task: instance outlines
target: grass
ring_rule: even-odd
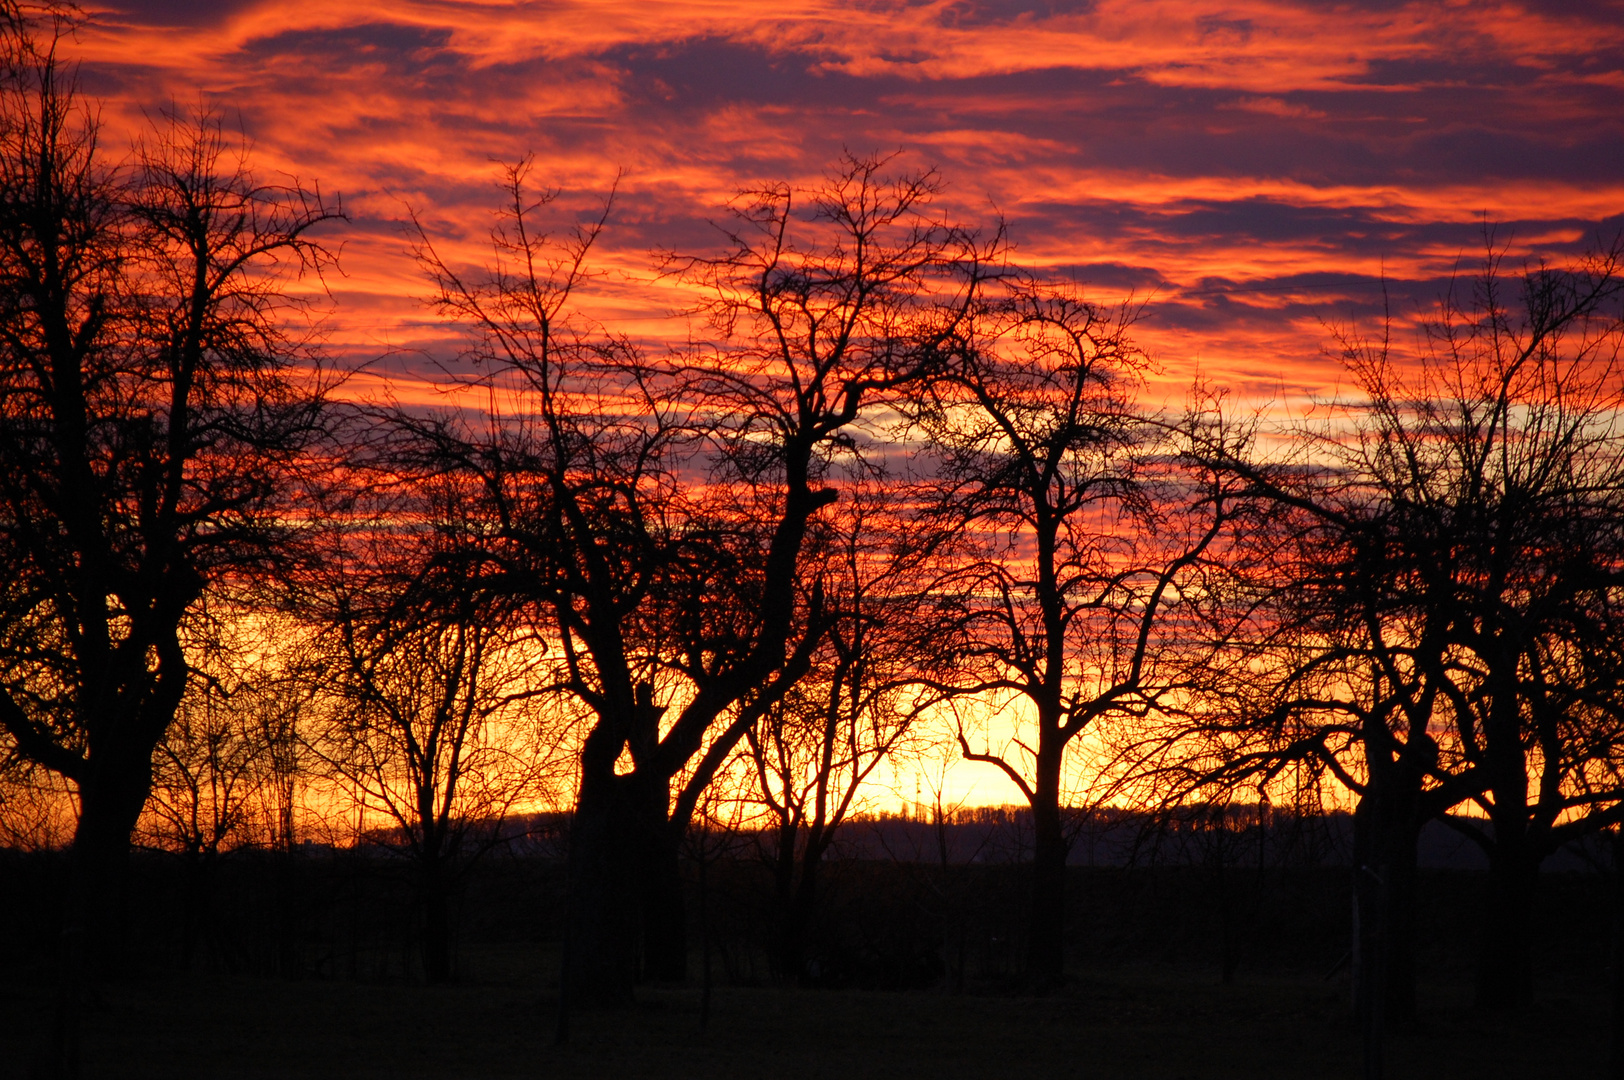
[[[708,1028],[701,1030],[698,987],[646,988],[632,1012],[576,1015],[567,1047],[552,1046],[554,1013],[547,952],[523,946],[470,956],[468,978],[450,987],[170,975],[104,988],[102,1007],[87,1014],[85,1076],[123,1080],[206,1078],[605,1078],[702,1077],[706,1080],[859,1080],[863,1078],[1087,1078],[1101,1080],[1352,1078],[1360,1074],[1343,984],[1315,979],[1255,976],[1221,987],[1209,971],[1145,968],[1086,973],[1050,997],[717,987]],[[1425,1010],[1419,1024],[1390,1038],[1388,1077],[1433,1080],[1596,1076],[1605,1061],[1607,1002],[1588,987],[1544,986],[1542,1004],[1518,1022],[1491,1021],[1470,1011],[1466,986],[1424,985]],[[45,1019],[48,994],[27,979],[0,978],[0,1071],[26,1076],[26,1052]]]

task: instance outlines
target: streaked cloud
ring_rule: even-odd
[[[1487,222],[1516,254],[1572,254],[1624,212],[1624,8],[1612,5],[1209,2],[646,3],[178,2],[103,6],[74,46],[110,127],[131,129],[171,102],[215,101],[241,118],[263,164],[342,192],[353,215],[332,323],[334,342],[360,352],[446,340],[415,299],[426,290],[405,256],[398,223],[410,204],[454,257],[474,259],[495,198],[495,164],[532,151],[566,213],[588,213],[620,173],[622,198],[606,243],[599,312],[655,338],[682,297],[649,276],[648,249],[705,247],[719,206],[741,185],[769,178],[810,180],[842,149],[900,151],[899,163],[940,168],[953,212],[971,220],[1006,215],[1023,258],[1075,279],[1100,298],[1151,297],[1141,334],[1160,358],[1169,395],[1196,370],[1260,394],[1326,388],[1338,377],[1320,350],[1328,324],[1377,317],[1384,288],[1410,310],[1436,295],[1458,263],[1480,253]]]

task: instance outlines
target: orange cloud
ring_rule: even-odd
[[[353,218],[329,324],[334,345],[361,355],[446,347],[444,332],[418,300],[426,288],[407,256],[399,222],[413,207],[453,261],[478,262],[496,195],[494,162],[535,151],[544,176],[585,213],[622,172],[620,205],[601,252],[606,273],[586,298],[595,315],[652,342],[687,333],[674,312],[693,299],[652,273],[648,249],[714,243],[707,221],[740,185],[771,178],[810,180],[841,150],[903,150],[899,165],[937,165],[948,183],[944,205],[968,221],[1007,217],[1023,259],[1084,282],[1091,295],[1155,297],[1142,332],[1161,358],[1169,389],[1199,371],[1249,387],[1330,385],[1337,374],[1320,353],[1327,319],[1372,317],[1382,278],[1418,304],[1479,247],[1482,223],[1504,222],[1513,257],[1573,254],[1598,225],[1624,212],[1624,21],[1608,9],[1554,13],[1518,5],[1324,5],[1263,0],[1120,0],[1013,13],[971,0],[863,3],[794,0],[768,8],[737,2],[226,2],[217,8],[101,6],[73,46],[112,131],[137,131],[156,107],[207,99],[241,117],[261,165],[342,192]]]

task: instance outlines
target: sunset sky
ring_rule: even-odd
[[[1338,366],[1322,356],[1328,324],[1372,324],[1379,314],[1383,269],[1400,316],[1437,297],[1457,263],[1479,256],[1486,221],[1514,253],[1572,254],[1624,222],[1624,4],[1596,2],[1541,5],[1213,2],[832,3],[497,3],[176,0],[88,7],[92,21],[72,46],[114,144],[168,104],[215,103],[250,135],[261,172],[285,171],[341,195],[353,221],[347,228],[329,329],[335,346],[365,356],[441,338],[419,299],[428,291],[405,255],[399,220],[411,205],[454,255],[490,226],[497,161],[535,153],[538,177],[586,209],[624,172],[614,225],[604,239],[605,312],[651,338],[680,330],[663,316],[681,300],[649,284],[649,248],[706,249],[727,196],[754,180],[813,181],[840,152],[900,152],[900,163],[939,167],[953,214],[968,222],[1006,215],[1021,259],[1075,280],[1101,301],[1133,295],[1152,301],[1138,335],[1162,365],[1161,393],[1175,395],[1194,373],[1262,397],[1333,388]]]
[[[539,180],[562,190],[561,206],[589,213],[621,173],[619,202],[601,251],[596,313],[651,342],[682,337],[681,296],[652,273],[651,249],[704,252],[727,198],[752,181],[813,182],[842,151],[897,153],[897,168],[938,167],[949,212],[967,223],[1007,218],[1020,260],[1076,282],[1093,299],[1150,301],[1136,335],[1161,367],[1149,394],[1175,403],[1197,373],[1254,401],[1293,402],[1337,389],[1340,367],[1324,351],[1333,326],[1376,327],[1384,277],[1396,316],[1410,320],[1481,256],[1486,225],[1514,258],[1571,256],[1624,226],[1624,3],[1304,5],[1245,0],[964,3],[709,2],[499,3],[174,0],[87,8],[91,21],[70,46],[115,147],[170,105],[212,104],[252,139],[256,166],[341,195],[352,222],[326,234],[343,251],[326,328],[334,350],[406,379],[452,343],[421,302],[429,288],[408,257],[400,222],[411,206],[451,259],[476,258],[497,200],[497,164],[533,152]],[[1008,801],[1015,793],[987,769],[963,773],[954,786],[975,801]]]

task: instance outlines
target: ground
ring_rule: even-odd
[[[464,981],[445,988],[402,982],[294,981],[171,974],[108,985],[86,1023],[85,1076],[120,1080],[212,1078],[596,1078],[693,1077],[708,1080],[860,1080],[864,1078],[1087,1078],[1097,1080],[1352,1078],[1360,1075],[1343,978],[1243,976],[1232,986],[1220,986],[1211,971],[1162,966],[1087,972],[1052,996],[808,990],[729,986],[715,988],[708,1027],[702,1029],[700,988],[644,988],[632,1013],[577,1015],[568,1046],[553,1046],[555,1014],[547,950],[529,946],[478,951],[466,956]],[[1391,1035],[1387,1076],[1393,1080],[1566,1078],[1601,1075],[1606,1058],[1608,1002],[1592,986],[1542,985],[1540,1006],[1514,1024],[1475,1015],[1465,985],[1424,985],[1426,1008],[1418,1026]],[[0,1068],[4,1075],[27,1075],[25,1054],[46,1016],[41,982],[15,972],[0,980]]]

